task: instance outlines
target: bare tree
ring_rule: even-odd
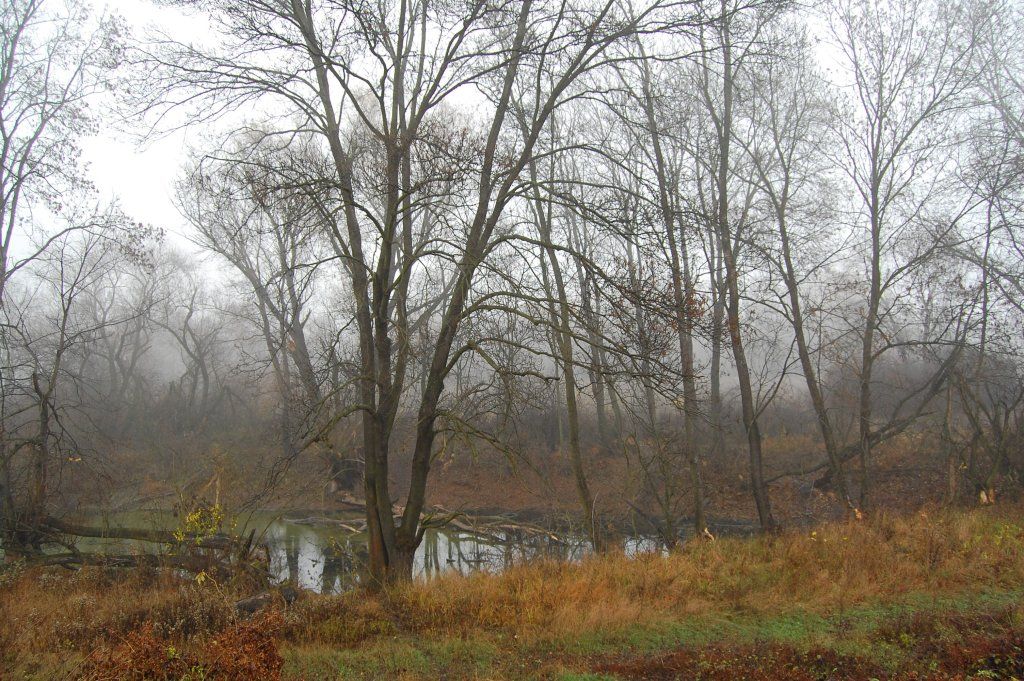
[[[921,213],[939,185],[941,153],[952,140],[947,133],[953,129],[951,116],[966,105],[963,96],[972,83],[972,69],[977,47],[976,23],[969,4],[942,0],[922,0],[909,3],[874,0],[867,3],[837,3],[830,13],[830,25],[851,77],[852,114],[840,116],[843,152],[840,162],[857,191],[865,235],[865,261],[868,284],[864,301],[859,372],[858,430],[860,446],[860,507],[867,501],[871,452],[875,440],[872,392],[874,367],[878,357],[893,345],[877,338],[886,320],[896,315],[899,285],[939,245],[935,239],[920,242]],[[908,248],[910,238],[919,240]]]
[[[72,220],[60,227],[62,216],[75,211],[83,193],[91,188],[81,165],[79,142],[95,129],[97,97],[110,89],[124,50],[119,23],[111,17],[91,18],[88,3],[75,1],[56,3],[39,0],[5,0],[0,8],[0,302],[9,278],[71,230],[84,228],[82,221]],[[16,245],[19,237],[34,236],[30,242]]]
[[[708,532],[705,510],[700,447],[697,440],[698,430],[698,419],[701,409],[698,403],[694,343],[695,327],[702,312],[696,289],[696,280],[691,259],[691,234],[687,234],[693,223],[688,218],[685,199],[680,195],[682,170],[679,166],[681,155],[665,148],[674,146],[664,138],[662,121],[668,114],[659,104],[651,63],[641,62],[640,92],[634,94],[642,109],[649,139],[650,154],[657,187],[658,204],[663,222],[663,232],[668,248],[668,261],[672,284],[674,318],[678,342],[683,392],[683,411],[684,431],[683,440],[693,491],[694,529],[698,537]]]
[[[232,142],[227,154],[214,154],[199,160],[178,189],[179,208],[194,227],[197,245],[220,256],[241,278],[251,297],[250,318],[262,337],[280,396],[282,440],[286,460],[294,457],[303,444],[317,443],[329,469],[328,485],[333,493],[349,481],[356,459],[338,454],[331,436],[335,407],[344,408],[325,389],[325,377],[314,355],[315,347],[307,330],[313,310],[312,299],[321,283],[322,265],[331,260],[323,218],[337,203],[321,177],[312,174],[326,159],[315,157],[316,150],[293,141],[294,149],[279,147],[274,139],[255,131]],[[335,385],[329,390],[343,391],[343,386]]]
[[[770,17],[755,9],[745,10],[722,0],[712,27],[701,33],[702,57],[699,83],[707,111],[714,125],[717,142],[717,167],[715,173],[715,242],[721,254],[725,277],[723,287],[727,325],[739,385],[744,428],[747,436],[751,486],[762,528],[770,531],[776,527],[763,470],[762,437],[748,357],[745,349],[741,321],[740,269],[741,225],[730,212],[732,193],[729,180],[734,170],[731,150],[735,135],[734,122],[737,74],[757,53],[761,46],[762,34]]]
[[[371,575],[379,582],[410,577],[413,555],[424,533],[421,520],[446,376],[464,353],[475,351],[473,343],[455,347],[463,319],[487,302],[473,299],[472,288],[480,264],[507,241],[499,222],[553,112],[571,95],[573,82],[603,64],[608,48],[630,35],[663,26],[662,13],[672,3],[650,2],[627,13],[614,1],[591,7],[524,2],[476,2],[455,6],[404,1],[372,8],[339,1],[311,5],[296,1],[274,5],[248,0],[227,3],[216,15],[234,46],[211,52],[169,40],[153,55],[166,92],[193,99],[197,87],[225,109],[269,97],[296,109],[330,152],[343,205],[331,234],[350,281],[360,348],[360,391]],[[439,258],[453,265],[457,276],[436,306],[435,340],[426,351],[431,360],[417,410],[410,489],[399,520],[394,518],[389,484],[391,432],[407,383],[411,352],[409,288],[426,261]],[[488,95],[488,113],[473,141],[443,136],[433,122],[444,101],[474,85]],[[534,82],[537,69],[558,61],[560,76],[528,104],[528,126],[508,147],[510,101],[518,85]],[[453,239],[416,238],[416,217],[425,213],[449,226]],[[468,211],[446,203],[453,177],[464,176],[468,184],[459,188]],[[363,174],[368,157],[359,143],[360,138],[380,150],[374,174]]]
[[[0,393],[4,426],[0,446],[2,456],[3,546],[11,554],[40,552],[46,537],[44,530],[53,497],[58,491],[57,472],[69,462],[82,462],[82,453],[75,450],[74,432],[66,424],[80,403],[81,388],[75,385],[83,378],[76,373],[74,355],[109,325],[123,323],[123,319],[96,320],[89,314],[90,298],[119,261],[120,255],[107,238],[73,231],[52,242],[52,246],[35,260],[30,274],[35,280],[30,285],[17,288],[17,298],[11,296],[5,306],[3,380]]]
[[[794,214],[810,210],[809,220],[824,217],[807,195],[830,196],[826,182],[816,181],[827,176],[827,161],[819,150],[832,142],[829,136],[832,114],[828,103],[829,92],[812,65],[807,39],[792,22],[779,26],[775,45],[786,46],[786,34],[790,35],[790,50],[780,49],[778,56],[765,60],[760,69],[748,78],[748,96],[743,104],[750,132],[738,137],[756,171],[756,184],[768,200],[777,230],[777,252],[767,255],[782,277],[785,293],[783,304],[793,332],[801,368],[835,483],[843,503],[856,512],[846,480],[837,429],[830,414],[818,374],[801,295],[802,282],[828,267],[840,248],[821,238],[807,238],[793,232]],[[810,260],[811,245],[822,247],[823,258]],[[797,256],[809,261],[805,271],[797,271]]]

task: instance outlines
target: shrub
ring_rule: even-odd
[[[283,661],[277,647],[277,637],[284,623],[280,612],[276,610],[265,610],[251,618],[237,623],[214,638],[205,648],[203,655],[205,666],[211,677],[228,681],[247,681],[251,679],[279,680]]]
[[[148,680],[179,679],[188,674],[196,665],[185,658],[170,641],[155,631],[152,622],[147,622],[136,631],[128,633],[120,643],[110,648],[104,648],[97,651],[87,660],[83,677],[91,681]]]

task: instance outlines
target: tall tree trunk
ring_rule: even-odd
[[[773,515],[763,472],[762,441],[748,363],[743,343],[740,316],[739,271],[729,219],[729,189],[728,184],[732,130],[734,71],[731,52],[732,48],[727,10],[722,0],[722,35],[723,57],[722,88],[723,100],[721,118],[717,123],[719,140],[719,153],[717,179],[718,204],[717,219],[719,243],[725,268],[727,300],[726,310],[728,327],[739,384],[744,427],[747,434],[751,486],[761,526],[764,531],[774,531],[777,526]]]
[[[844,504],[856,514],[857,510],[850,495],[837,440],[835,432],[824,398],[807,341],[802,307],[798,287],[798,280],[793,262],[786,215],[787,207],[785,191],[782,197],[775,201],[777,218],[783,257],[783,275],[787,290],[791,311],[791,322],[794,332],[801,367],[822,436],[834,481]]]
[[[708,414],[710,433],[708,456],[711,460],[717,460],[725,453],[725,439],[721,390],[722,360],[723,343],[725,336],[725,306],[726,296],[724,288],[724,278],[722,271],[721,250],[716,247],[717,237],[716,230],[712,230],[711,239],[712,245],[710,276],[712,303],[712,310],[710,347]]]
[[[602,551],[607,548],[594,500],[587,478],[581,445],[576,374],[571,312],[561,266],[551,240],[551,203],[543,201],[540,195],[535,164],[530,163],[530,172],[534,190],[534,201],[539,231],[551,273],[557,298],[557,316],[554,330],[563,382],[567,421],[569,452],[578,498],[583,512],[588,534],[595,551]]]
[[[872,380],[874,360],[874,338],[879,322],[879,309],[881,301],[881,212],[879,205],[877,172],[872,183],[871,211],[871,242],[870,285],[862,339],[861,356],[861,368],[859,380],[858,425],[860,448],[860,479],[859,506],[863,509],[867,507],[870,487],[870,463],[872,447],[871,433],[872,413]]]
[[[942,432],[942,437],[947,463],[946,497],[945,501],[948,506],[956,503],[959,485],[959,464],[952,432],[952,384],[948,383],[946,390],[946,396]]]
[[[658,125],[649,71],[645,67],[643,88],[645,113],[654,151],[659,193],[659,201],[669,249],[674,308],[683,385],[683,397],[684,445],[691,481],[694,509],[694,528],[696,536],[703,536],[707,531],[704,503],[703,482],[700,469],[700,455],[696,440],[696,418],[698,411],[693,341],[693,329],[692,302],[695,296],[694,286],[690,270],[686,236],[682,221],[678,220],[678,239],[676,234],[677,217],[671,192],[669,173],[662,146],[660,132]]]
[[[605,453],[609,453],[611,444],[609,426],[607,421],[604,359],[602,347],[603,343],[598,332],[598,321],[595,315],[592,300],[593,291],[591,281],[579,257],[574,257],[576,268],[582,305],[583,320],[586,328],[590,354],[589,376],[592,385],[600,446]],[[582,248],[582,239],[576,238],[577,248]],[[575,225],[575,218],[570,216],[570,221]]]
[[[694,358],[693,335],[694,320],[692,303],[696,296],[692,275],[690,271],[687,241],[681,221],[679,225],[680,253],[683,261],[682,282],[682,301],[677,301],[677,310],[682,307],[678,321],[681,362],[683,377],[684,416],[684,437],[693,493],[694,515],[694,531],[697,536],[707,535],[708,531],[705,507],[704,483],[701,468],[701,453],[696,441],[698,430],[698,401],[696,385],[696,371]]]

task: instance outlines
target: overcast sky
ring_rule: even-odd
[[[100,134],[83,142],[83,152],[90,167],[90,175],[105,198],[119,198],[122,206],[133,219],[165,229],[173,243],[185,245],[182,235],[185,223],[174,206],[172,198],[174,183],[188,154],[189,144],[199,138],[200,131],[177,132],[161,138],[141,142],[113,129],[101,129]],[[148,0],[93,0],[97,11],[119,14],[126,19],[134,31],[142,32],[149,25],[158,25],[174,30],[194,30],[195,23],[177,9],[158,7]]]

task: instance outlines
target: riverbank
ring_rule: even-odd
[[[244,594],[236,587],[207,580],[176,581],[169,575],[146,572],[119,575],[98,571],[7,574],[0,589],[0,665],[16,678],[129,678],[128,669],[148,671],[156,678],[251,678],[279,673],[285,678],[529,679],[694,678],[812,679],[817,678],[1009,678],[1024,672],[1024,529],[1019,505],[962,512],[936,511],[898,517],[881,515],[861,522],[835,523],[773,537],[692,542],[675,555],[601,556],[570,564],[547,562],[513,567],[498,575],[446,576],[373,595],[358,591],[336,596],[305,594],[289,607],[282,603],[250,621],[237,618],[233,603]]]

